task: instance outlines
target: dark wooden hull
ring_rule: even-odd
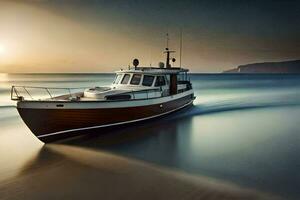
[[[52,109],[18,108],[19,113],[25,123],[36,136],[41,140],[45,142],[52,141],[57,138],[65,137],[69,137],[86,132],[90,132],[91,129],[104,128],[111,126],[122,125],[132,122],[136,122],[161,116],[177,110],[191,104],[194,99],[194,95],[187,95],[187,96],[174,100],[165,103],[133,107],[116,108],[70,109]]]

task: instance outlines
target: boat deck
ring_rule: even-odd
[[[39,87],[17,86],[13,86],[11,90],[11,99],[17,101],[105,101],[128,100],[160,98],[161,97],[168,96],[168,94],[162,91],[158,88],[154,88],[135,90],[127,90],[119,91],[110,95],[106,95],[105,97],[90,97],[85,95],[85,91],[91,88],[53,88]],[[113,90],[115,89],[110,89]]]

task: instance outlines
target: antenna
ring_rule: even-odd
[[[180,69],[182,66],[182,27],[180,30]]]
[[[150,67],[152,67],[152,55],[151,46],[150,48],[150,52],[149,50],[150,58]]]
[[[166,48],[170,47],[169,46],[169,34],[167,32],[166,37]]]

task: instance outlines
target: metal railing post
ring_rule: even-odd
[[[53,98],[49,90],[47,89],[49,88],[43,88],[46,89],[46,90],[48,93],[51,99],[53,99]]]
[[[33,100],[32,94],[31,96],[30,94],[26,88],[25,87],[24,85],[23,88],[25,90],[32,100]]]
[[[13,100],[13,96],[14,86],[12,86],[11,91],[11,100]]]
[[[71,99],[72,97],[71,89],[69,87],[68,89],[70,97]]]
[[[14,86],[14,92],[16,93],[17,97],[18,99],[19,97],[19,95],[16,88]]]

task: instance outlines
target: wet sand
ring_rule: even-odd
[[[246,189],[230,183],[219,181],[205,177],[189,175],[178,171],[160,167],[155,165],[111,154],[111,153],[100,151],[95,151],[90,149],[58,144],[44,145],[38,153],[31,158],[21,169],[15,176],[0,182],[0,189],[1,199],[101,199],[206,199],[277,199],[254,190]]]

